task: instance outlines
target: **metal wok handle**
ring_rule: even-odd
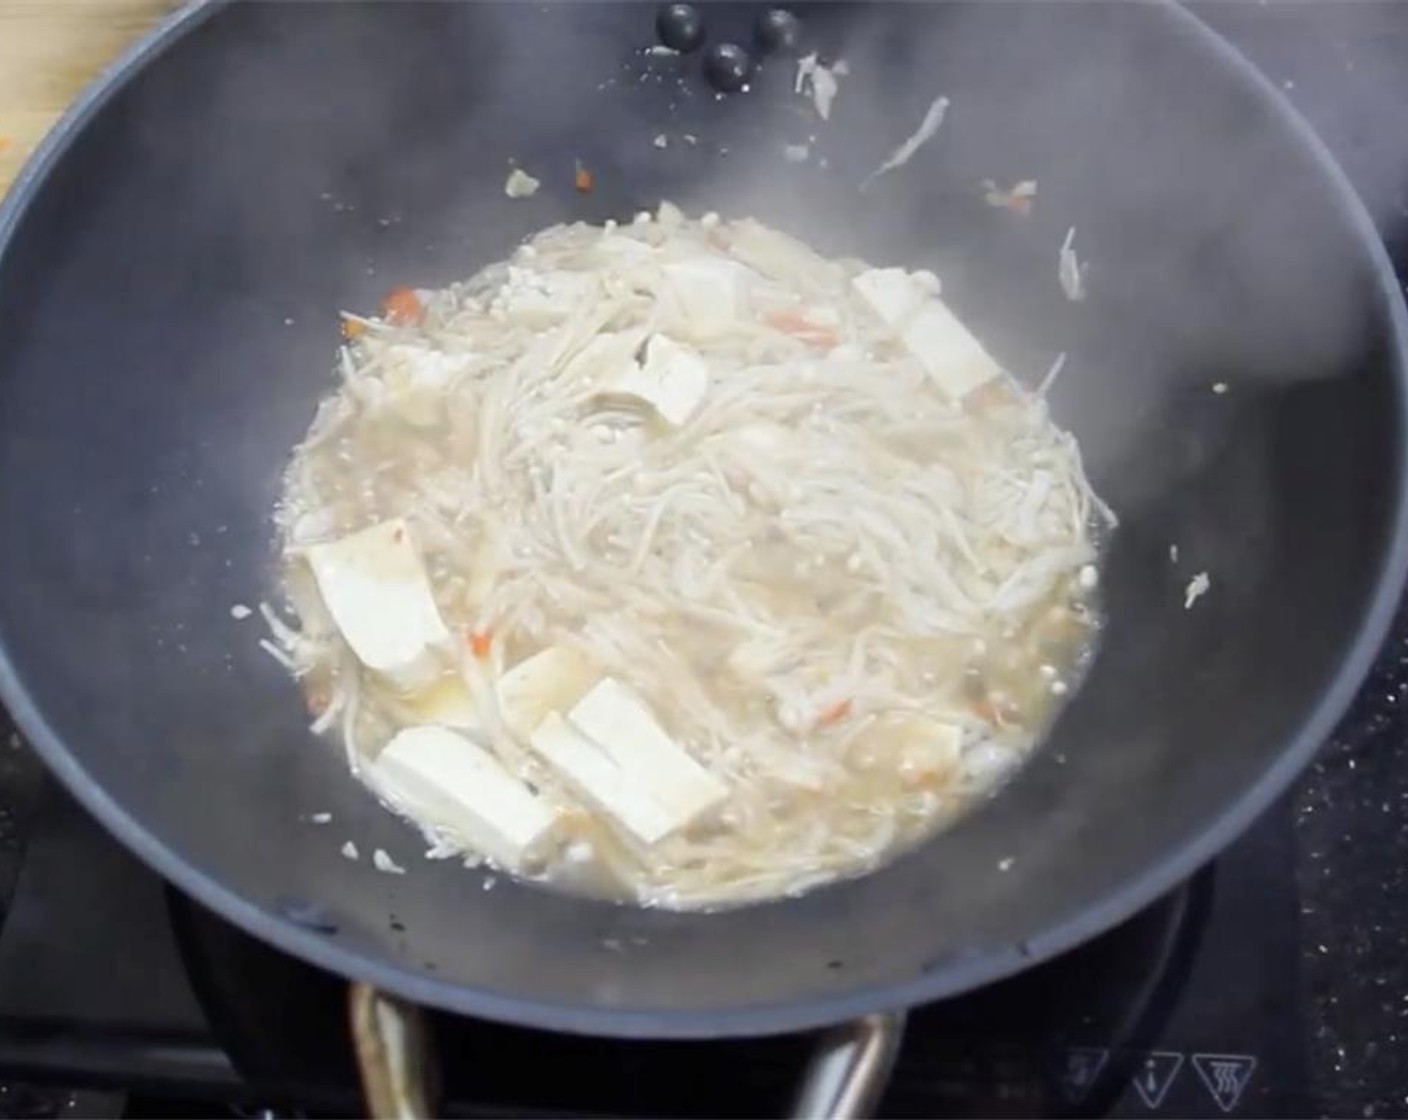
[[[420,1120],[438,1115],[433,1103],[437,1095],[438,1073],[432,1041],[420,1007],[384,993],[369,984],[356,982],[349,988],[349,1008],[353,1043],[368,1114],[377,1120]]]
[[[421,1009],[364,983],[353,983],[348,994],[354,1047],[369,1115],[377,1120],[420,1120],[434,1116],[437,1075],[432,1043]],[[901,1043],[905,1021],[903,1011],[869,1015],[831,1028],[822,1038],[806,1070],[790,1115],[807,1120],[853,1120],[871,1113],[886,1085]]]
[[[906,1016],[901,1010],[868,1015],[830,1028],[823,1036],[807,1068],[792,1107],[791,1116],[800,1120],[855,1120],[872,1114],[888,1082],[903,1039]]]

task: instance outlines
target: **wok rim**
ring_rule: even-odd
[[[1045,962],[1116,926],[1180,884],[1240,836],[1300,775],[1343,718],[1390,632],[1408,569],[1408,315],[1387,250],[1360,196],[1323,141],[1277,87],[1228,40],[1173,0],[1158,4],[1200,42],[1210,61],[1234,69],[1279,116],[1324,177],[1325,185],[1367,253],[1385,307],[1396,391],[1397,463],[1391,530],[1358,631],[1324,684],[1313,709],[1265,772],[1205,827],[1161,856],[1103,899],[1026,940],[971,952],[955,963],[904,981],[829,996],[715,1009],[623,1009],[548,1002],[473,988],[418,974],[285,920],[191,865],[94,782],[50,726],[20,680],[0,634],[0,698],[50,771],[113,836],[165,879],[242,930],[306,962],[348,979],[362,980],[408,1000],[463,1015],[547,1030],[622,1038],[703,1038],[777,1034],[814,1028],[879,1011],[908,1007],[961,995]],[[100,109],[140,71],[231,1],[192,0],[153,27],[87,86],[36,147],[0,204],[0,259],[61,158]]]

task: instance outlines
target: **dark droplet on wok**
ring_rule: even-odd
[[[656,33],[663,46],[685,53],[692,52],[701,46],[705,37],[702,13],[693,5],[684,3],[668,4],[660,10],[656,19]]]
[[[801,21],[791,12],[782,8],[770,8],[760,14],[754,26],[754,36],[757,47],[763,54],[790,53],[796,51],[801,39]]]
[[[704,72],[706,79],[715,90],[722,93],[738,92],[745,85],[752,70],[752,59],[741,46],[733,43],[721,43],[709,48],[704,57]]]

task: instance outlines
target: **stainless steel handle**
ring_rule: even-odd
[[[421,1120],[437,1115],[433,1105],[438,1079],[432,1043],[420,1007],[384,993],[360,981],[349,986],[349,1011],[354,1048],[368,1114],[377,1120]]]
[[[362,983],[354,983],[348,994],[354,1046],[369,1115],[377,1120],[422,1120],[435,1114],[433,1106],[437,1076],[432,1045],[421,1009]],[[869,1115],[881,1097],[901,1044],[905,1022],[903,1011],[870,1015],[833,1027],[823,1035],[804,1075],[790,1115],[805,1120],[852,1120]]]
[[[874,1013],[839,1025],[826,1032],[808,1066],[791,1111],[791,1116],[803,1120],[852,1120],[872,1114],[887,1084],[902,1042],[906,1018],[905,1012]]]

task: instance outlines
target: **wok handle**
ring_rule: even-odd
[[[789,1115],[800,1120],[851,1120],[872,1115],[888,1082],[902,1043],[906,1019],[902,1010],[867,1015],[835,1026],[826,1031],[808,1065]]]
[[[349,987],[349,1005],[354,1047],[369,1115],[377,1120],[420,1120],[434,1116],[436,1072],[432,1042],[420,1008],[358,981]],[[905,1018],[903,1011],[868,1015],[833,1027],[823,1035],[805,1073],[790,1115],[807,1120],[851,1120],[871,1114],[888,1080],[903,1037]]]
[[[433,1045],[420,1007],[385,993],[368,984],[356,981],[349,987],[349,1011],[354,1048],[368,1114],[376,1120],[425,1120],[439,1114],[434,1106],[438,1076]]]

